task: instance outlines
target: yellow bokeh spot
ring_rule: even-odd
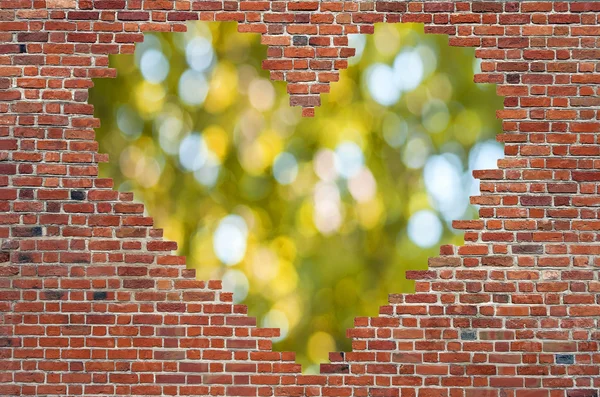
[[[309,195],[312,190],[317,182],[317,177],[314,172],[313,163],[299,163],[299,170],[295,180],[291,185],[288,185],[296,196],[304,196]]]
[[[239,156],[239,160],[242,166],[247,173],[251,175],[258,175],[262,174],[267,166],[266,162],[265,155],[260,144],[256,141],[255,141],[240,148]]]
[[[328,353],[336,350],[336,345],[335,341],[332,336],[327,333],[323,332],[314,332],[310,337],[308,343],[307,352],[310,359],[314,362],[325,362]]]
[[[271,281],[269,288],[269,294],[274,298],[281,298],[295,290],[298,282],[298,276],[295,268],[291,262],[281,259],[280,258],[277,276]]]
[[[286,315],[288,322],[290,331],[298,324],[301,318],[303,312],[303,308],[298,298],[298,294],[292,294],[287,296],[283,299],[277,301],[272,308],[273,309],[282,311]]]
[[[252,209],[247,216],[244,216],[249,228],[251,228],[258,239],[263,240],[269,236],[273,228],[273,222],[269,213],[266,209],[257,207]]]
[[[136,106],[142,115],[147,116],[151,116],[162,109],[166,93],[161,84],[154,84],[144,80],[137,85],[135,91],[135,96]]]
[[[428,97],[430,96],[425,89],[419,87],[414,90],[406,93],[405,96],[406,106],[409,111],[415,115],[421,116],[422,109],[426,102],[428,102],[430,98]]]
[[[451,83],[446,74],[440,73],[433,76],[429,82],[427,86],[429,92],[432,96],[441,100],[447,103],[452,97],[453,88]]]
[[[234,65],[227,61],[221,60],[215,68],[210,81],[209,90],[203,107],[210,113],[218,113],[224,110],[232,104],[238,95],[238,78],[237,71]]]
[[[314,224],[313,219],[314,208],[310,199],[306,199],[302,204],[297,214],[296,224],[300,233],[301,233],[305,236],[313,236],[317,231]]]
[[[368,230],[373,228],[378,225],[384,215],[385,209],[382,199],[378,196],[374,196],[371,200],[364,202],[356,204],[356,209],[359,223],[363,228]]]
[[[475,111],[468,109],[463,109],[456,117],[454,123],[454,136],[462,145],[471,145],[478,141],[482,127],[481,119]]]
[[[215,125],[211,125],[204,129],[203,134],[204,139],[208,147],[219,159],[219,160],[223,161],[227,154],[229,148],[230,142],[229,136],[224,129],[219,126]]]
[[[263,286],[267,283],[272,281],[277,275],[279,270],[279,259],[275,251],[263,246],[256,246],[255,248],[248,251],[246,255],[249,259],[245,262],[250,271],[246,274],[252,274],[258,285]]]
[[[345,111],[342,118],[338,119],[327,119],[322,121],[319,127],[319,131],[327,131],[318,136],[321,146],[325,148],[334,149],[340,143],[344,141],[352,141],[361,147],[365,146],[363,141],[369,131],[367,127],[369,119],[362,115],[358,115],[353,111]]]
[[[278,236],[271,242],[271,246],[273,250],[277,253],[279,257],[288,261],[292,262],[295,260],[297,252],[296,246],[294,242],[290,237],[286,236]]]
[[[388,24],[378,26],[375,30],[373,39],[378,52],[386,57],[394,56],[399,51],[400,45],[400,33],[395,25]]]
[[[266,168],[272,165],[274,158],[283,150],[283,140],[278,134],[270,130],[266,130],[257,139],[243,146],[240,152],[240,162],[245,170],[252,175],[259,175],[265,172]]]
[[[277,155],[281,153],[283,149],[283,141],[280,135],[272,130],[266,130],[259,136],[258,141],[265,156],[265,160],[268,166],[272,165],[273,161]]]

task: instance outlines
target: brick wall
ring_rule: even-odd
[[[600,2],[390,2],[95,0],[0,0],[0,395],[183,395],[473,397],[597,397],[600,389],[600,243],[599,239],[600,123],[600,48]],[[465,231],[464,247],[441,246],[440,257],[430,258],[428,271],[411,271],[407,276],[416,280],[416,294],[392,295],[377,318],[358,318],[348,334],[353,340],[353,352],[331,353],[331,363],[322,365],[320,375],[302,375],[292,353],[272,352],[270,339],[278,330],[257,328],[243,306],[233,304],[231,294],[220,291],[220,281],[196,281],[194,271],[185,269],[185,259],[171,254],[177,244],[165,240],[130,194],[114,191],[110,180],[97,178],[97,163],[108,159],[98,152],[93,130],[99,125],[87,100],[92,78],[114,76],[108,66],[108,54],[131,53],[146,31],[180,31],[193,19],[238,21],[241,32],[259,32],[269,49],[264,65],[274,78],[287,81],[291,104],[303,106],[303,114],[309,117],[352,52],[347,46],[347,33],[371,33],[376,22],[422,22],[427,32],[448,34],[450,46],[472,46],[484,63],[475,81],[494,83],[506,106],[497,115],[503,120],[505,155],[497,170],[476,170],[475,177],[481,180],[481,195],[471,199],[481,207],[478,221],[457,221],[454,226]]]

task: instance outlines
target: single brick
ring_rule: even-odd
[[[67,291],[57,290],[46,290],[48,291],[44,291],[44,295],[45,299],[52,300],[58,300],[62,299],[65,295]]]
[[[93,299],[96,300],[105,300],[107,297],[107,292],[105,291],[95,291],[93,294]]]
[[[80,190],[72,190],[70,194],[71,195],[71,199],[76,200],[85,200],[86,196],[86,194],[84,191]]]
[[[293,44],[296,46],[306,46],[308,43],[308,37],[306,36],[300,35],[296,35],[294,36],[293,37]]]
[[[574,355],[572,354],[557,354],[556,357],[556,364],[574,364]]]

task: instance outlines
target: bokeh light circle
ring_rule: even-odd
[[[213,245],[214,251],[219,260],[226,265],[231,266],[237,264],[244,258],[246,251],[248,233],[248,229],[245,221],[240,215],[228,215],[219,222],[218,226],[213,235]]]
[[[290,184],[294,182],[298,174],[298,164],[295,157],[291,153],[281,152],[275,159],[273,165],[273,175],[276,180],[282,185],[286,185]]]
[[[185,170],[192,171],[198,170],[203,166],[207,159],[208,153],[208,149],[202,136],[198,133],[194,132],[186,136],[181,142],[179,146],[179,160],[181,165]]]
[[[411,216],[409,219],[407,228],[408,236],[413,243],[422,248],[428,248],[433,246],[438,243],[442,235],[443,230],[443,226],[441,222],[434,212],[429,210],[420,210]]]
[[[338,173],[343,177],[347,179],[350,178],[359,172],[364,164],[364,156],[360,147],[354,142],[345,141],[338,145],[335,150],[334,165]]]
[[[203,74],[193,70],[189,69],[180,76],[178,90],[181,100],[185,103],[191,105],[201,105],[204,101],[208,93],[209,86],[207,81]]]
[[[140,62],[141,73],[146,80],[151,83],[160,83],[164,81],[169,72],[170,66],[168,60],[162,52],[156,49],[149,49],[143,53]]]

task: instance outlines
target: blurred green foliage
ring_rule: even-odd
[[[283,328],[275,349],[295,351],[306,372],[317,372],[316,363],[326,362],[329,351],[351,349],[344,330],[351,327],[355,316],[375,316],[380,305],[386,304],[388,293],[413,292],[413,284],[404,277],[406,269],[426,269],[428,257],[437,255],[439,244],[462,244],[462,236],[451,229],[450,220],[475,218],[477,211],[466,203],[479,186],[470,175],[474,166],[493,165],[502,148],[492,140],[502,127],[494,112],[503,105],[493,85],[476,85],[472,79],[476,63],[473,48],[449,48],[446,35],[424,35],[422,24],[377,25],[373,35],[351,37],[357,53],[329,93],[324,95],[314,118],[300,118],[300,108],[290,108],[284,82],[271,82],[260,66],[267,53],[257,35],[237,33],[235,23],[195,23],[184,33],[147,34],[133,55],[111,56],[111,66],[118,69],[117,79],[97,79],[89,97],[102,124],[97,133],[101,152],[108,153],[112,162],[101,167],[101,176],[113,178],[120,191],[133,191],[168,239],[178,242],[180,251],[202,279],[224,279],[225,287],[235,292],[235,299],[248,305],[250,314],[258,318],[259,326],[274,326]]]

